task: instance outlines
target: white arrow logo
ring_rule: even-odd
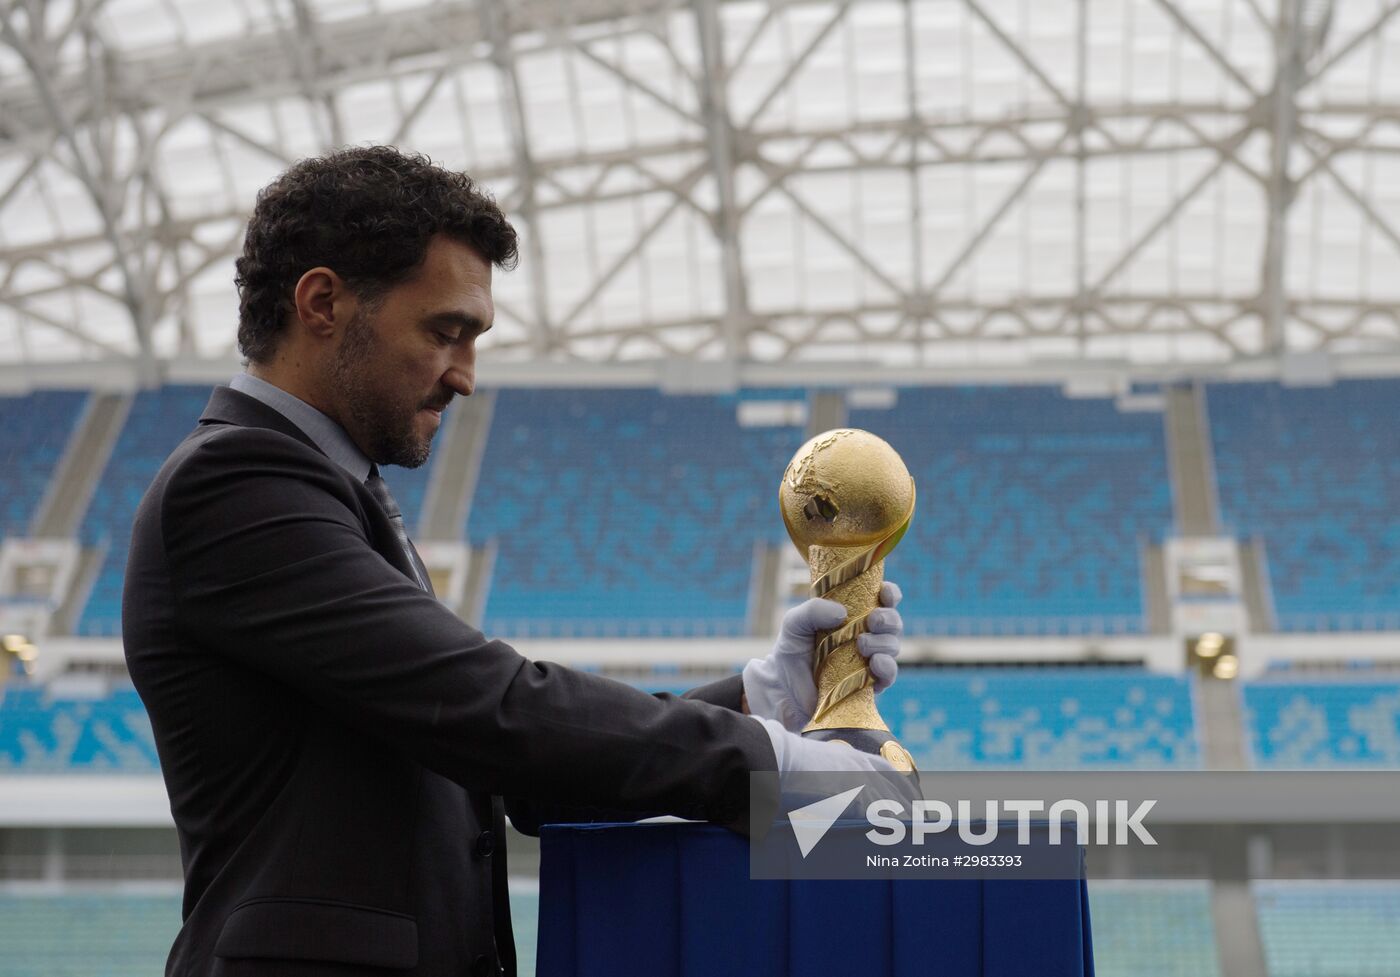
[[[793,829],[801,854],[804,859],[840,817],[853,799],[864,789],[859,786],[789,812],[788,817]]]

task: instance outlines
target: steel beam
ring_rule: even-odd
[[[734,176],[737,163],[728,99],[728,83],[718,0],[697,0],[695,7],[696,22],[703,67],[702,110],[706,126],[710,165],[717,192],[717,211],[710,221],[720,246],[721,266],[725,297],[723,332],[727,359],[737,361],[747,357],[746,332],[750,317],[746,278],[742,259],[740,213],[737,202]]]
[[[500,77],[503,116],[507,121],[518,184],[518,209],[525,225],[526,273],[530,282],[530,298],[532,314],[526,321],[532,333],[534,353],[540,356],[547,356],[554,347],[554,327],[550,313],[550,296],[537,193],[537,170],[530,144],[528,124],[511,38],[508,32],[505,0],[484,0],[482,11],[492,49],[492,58]]]

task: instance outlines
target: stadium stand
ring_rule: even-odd
[[[534,879],[511,879],[509,890],[513,931],[517,954],[517,977],[533,977],[535,971],[538,935],[539,899],[539,887]]]
[[[106,547],[106,554],[75,631],[84,636],[110,636],[119,634],[122,587],[133,517],[141,498],[161,464],[184,436],[195,427],[210,395],[209,386],[168,386],[137,394],[128,417],[95,492],[79,534],[84,545]]]
[[[150,723],[137,693],[130,687],[114,691],[108,696],[89,699],[50,698],[42,687],[9,686],[0,689],[0,774],[103,773],[160,773]]]
[[[999,767],[1043,769],[1123,768],[1197,768],[1200,760],[1190,682],[1186,677],[1159,675],[1136,669],[1014,669],[929,670],[906,667],[896,685],[880,699],[881,712],[924,770]],[[0,692],[0,772],[157,772],[156,759],[148,721],[139,698],[129,686],[93,700],[50,699],[40,687],[11,687]],[[682,692],[703,682],[660,677],[636,683],[648,691]]]
[[[804,437],[798,427],[740,427],[736,414],[737,396],[670,396],[651,390],[508,390],[499,393],[467,533],[473,545],[500,544],[484,615],[485,631],[507,637],[727,636],[745,633],[755,542],[786,540],[775,499],[780,474]]]
[[[801,427],[741,427],[735,415],[740,398],[806,399],[803,391],[747,391],[737,396],[672,396],[649,390],[510,390],[499,392],[466,537],[476,546],[498,543],[483,624],[503,637],[736,636],[748,632],[754,543],[789,546],[774,501],[778,475],[805,435]],[[903,454],[919,484],[919,516],[887,569],[905,588],[906,630],[923,635],[1058,635],[1141,632],[1144,623],[1138,551],[1170,530],[1170,490],[1159,414],[1120,414],[1108,400],[1071,400],[1049,387],[900,389],[896,410],[853,409],[848,423],[882,434]],[[1400,384],[1350,380],[1324,391],[1259,384],[1212,385],[1207,394],[1223,512],[1232,532],[1264,538],[1279,622],[1284,630],[1400,629],[1400,496],[1395,488],[1400,441],[1385,422],[1400,405]],[[1124,667],[926,668],[908,665],[880,710],[922,769],[1196,769],[1204,764],[1195,678]],[[1400,768],[1400,676],[1363,666],[1335,674],[1279,668],[1237,685],[1251,760],[1256,768]],[[80,890],[57,895],[0,893],[0,975],[158,973],[179,922],[179,897]],[[1400,885],[1375,883],[1253,883],[1271,977],[1358,977],[1400,974]],[[148,718],[129,685],[91,696],[21,681],[0,688],[0,775],[159,773]],[[207,386],[171,387],[138,395],[81,528],[82,542],[107,549],[77,631],[84,635],[119,635],[121,580],[132,513],[160,462],[194,424],[208,397]],[[1090,887],[1098,974],[1142,977],[1220,974],[1209,882],[1094,882]],[[0,451],[15,476],[0,480],[0,531],[25,535],[87,394],[45,392],[0,399]],[[539,890],[516,880],[511,895],[523,975],[533,972]],[[412,528],[434,473],[429,465],[384,472]],[[643,688],[679,692],[709,680],[659,663]]]
[[[1295,768],[1371,767],[1394,769],[1400,766],[1400,678],[1342,674],[1335,678],[1309,679],[1267,674],[1263,679],[1242,685],[1243,717],[1257,768]]]
[[[909,667],[902,669],[898,682],[879,698],[879,708],[897,738],[913,755],[923,770],[987,768],[1058,769],[1113,768],[1122,769],[1197,768],[1201,761],[1189,678],[1157,674],[1137,669],[967,669],[925,670]]]
[[[1229,528],[1240,535],[1264,538],[1278,627],[1280,631],[1400,630],[1400,486],[1400,384],[1392,380],[1345,380],[1324,388],[1288,388],[1272,383],[1215,384],[1206,389],[1222,517]]]
[[[7,977],[147,977],[160,972],[181,924],[181,897],[177,895],[78,893],[27,895],[0,894],[0,971]]]
[[[1260,881],[1252,885],[1269,977],[1391,977],[1400,972],[1400,884],[1389,882],[1307,882]]]
[[[97,892],[61,894],[0,894],[0,972],[7,977],[148,977],[161,972],[181,922],[181,895],[177,894]],[[538,886],[512,884],[510,892],[520,977],[534,975],[538,910]]]
[[[1089,889],[1096,973],[1099,977],[1217,977],[1221,974],[1216,948],[1209,881],[1090,881]]]
[[[50,478],[72,433],[88,394],[74,391],[42,391],[16,397],[0,397],[0,458],[5,475],[0,480],[0,535],[8,537],[25,537],[31,534],[31,525]]]
[[[903,455],[918,488],[917,513],[907,536],[889,560],[888,573],[903,583],[910,612],[904,616],[907,633],[947,635],[1137,633],[1145,628],[1139,552],[1143,539],[1160,539],[1172,522],[1161,415],[1120,413],[1111,401],[1071,399],[1050,387],[901,388],[894,410],[851,409],[848,424],[883,436]]]

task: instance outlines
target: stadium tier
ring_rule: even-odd
[[[150,722],[135,690],[125,687],[102,697],[86,699],[51,698],[42,687],[10,686],[0,688],[0,775],[12,773],[128,773],[157,774],[159,769]]]
[[[27,536],[31,534],[33,520],[58,461],[72,433],[87,397],[84,392],[46,391],[13,397],[0,397],[0,468],[5,474],[0,480],[0,536]]]
[[[0,972],[7,977],[149,977],[160,972],[181,924],[181,898],[178,894],[164,895],[105,894],[11,895],[0,893]]]
[[[83,545],[106,547],[105,559],[95,579],[76,630],[83,636],[119,635],[123,580],[133,519],[139,502],[158,469],[180,440],[195,427],[211,393],[208,386],[168,386],[137,394],[93,497],[79,532]]]
[[[1100,977],[1221,977],[1211,906],[1211,887],[1209,881],[1090,881],[1089,888],[1096,974]]]
[[[1271,383],[1210,385],[1207,398],[1222,518],[1231,532],[1264,539],[1279,631],[1400,630],[1400,423],[1400,384],[1392,380],[1348,380],[1323,388],[1287,388]]]
[[[1172,522],[1161,414],[1125,414],[1107,399],[1077,400],[1051,387],[979,388],[901,388],[893,410],[851,409],[848,423],[883,436],[901,453],[918,485],[917,513],[910,530],[889,561],[888,573],[903,584],[907,604],[906,631],[912,634],[1037,634],[1134,633],[1144,630],[1144,610],[1139,553],[1144,540],[1159,541]]]
[[[513,933],[515,938],[518,977],[533,977],[536,967],[539,909],[539,888],[535,880],[512,879],[509,889]]]
[[[4,973],[9,977],[135,977],[159,973],[180,922],[179,895],[95,894],[0,896],[0,946],[6,947]],[[1271,977],[1391,977],[1400,970],[1400,890],[1395,885],[1256,883],[1255,894]],[[1209,882],[1096,882],[1089,884],[1096,971],[1101,977],[1216,977],[1221,973],[1216,952]],[[534,973],[539,892],[534,886],[512,884],[510,894],[521,975]]]
[[[1359,767],[1394,769],[1400,766],[1400,678],[1343,677],[1305,680],[1284,676],[1247,683],[1242,686],[1244,720],[1256,767],[1281,769]]]
[[[1101,768],[1142,769],[1199,767],[1200,759],[1190,679],[1131,669],[922,670],[912,667],[903,670],[898,683],[880,699],[880,709],[895,733],[925,770],[981,768],[1068,769]],[[126,687],[94,700],[50,698],[41,687],[0,689],[0,772],[156,772],[158,767],[148,720],[136,692]],[[688,683],[670,677],[638,684],[650,691],[680,692],[705,680]]]
[[[727,396],[669,395],[650,389],[510,389],[499,391],[464,538],[495,553],[485,592],[484,628],[503,637],[726,636],[745,634],[752,623],[756,543],[787,547],[774,497],[780,472],[806,433],[800,426],[743,426],[735,410],[742,399],[807,399],[803,390],[749,391]],[[918,511],[909,534],[888,560],[888,573],[906,588],[906,631],[916,635],[1062,635],[1139,633],[1145,628],[1141,548],[1171,532],[1171,493],[1160,413],[1121,412],[1109,398],[1070,399],[1057,387],[900,388],[891,409],[852,408],[847,423],[881,434],[901,452],[918,482]],[[1216,384],[1208,389],[1208,416],[1226,531],[1262,540],[1280,630],[1400,629],[1400,428],[1388,422],[1400,409],[1400,382],[1345,380],[1327,389],[1290,389],[1271,384]],[[121,584],[133,510],[163,458],[197,422],[210,390],[202,386],[170,386],[136,395],[78,533],[83,544],[106,550],[75,630],[85,636],[119,634]],[[0,496],[4,534],[25,536],[87,395],[45,392],[0,399],[0,449],[11,463]],[[412,531],[436,471],[432,462],[414,471],[389,466],[384,473]]]
[[[879,698],[879,706],[894,735],[913,755],[923,770],[999,767],[1030,769],[1116,768],[1121,769],[1190,768],[1201,765],[1190,681],[1186,676],[1158,675],[1135,669],[980,669],[924,670],[903,668],[897,683]]]
[[[1400,884],[1372,882],[1337,882],[1315,883],[1271,881],[1252,884],[1269,977],[1393,977],[1400,972]]]
[[[755,542],[786,540],[776,502],[778,482],[788,461],[805,438],[800,427],[740,427],[736,414],[737,396],[667,396],[652,390],[554,390],[502,390],[498,396],[467,530],[473,545],[497,544],[497,554],[484,616],[485,631],[506,636],[732,636],[746,633]]]
[[[0,973],[7,977],[149,977],[162,973],[172,944],[181,926],[181,895],[175,894],[96,892],[85,893],[45,894],[0,894]],[[531,977],[535,970],[538,886],[511,884],[510,894],[520,977]]]

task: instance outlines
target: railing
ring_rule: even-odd
[[[10,854],[0,855],[0,882],[44,880],[49,871],[56,871],[58,880],[178,880],[184,877],[179,852],[173,850],[167,854],[142,853],[82,854],[61,853],[52,857],[42,853]],[[176,844],[172,831],[171,844]]]
[[[929,617],[904,615],[905,633],[909,635],[926,635],[948,637],[1002,637],[1015,636],[1038,637],[1141,634],[1145,630],[1141,616],[1131,615],[1109,615],[994,617]]]
[[[489,618],[484,622],[487,634],[508,639],[689,638],[743,637],[746,633],[746,622],[739,619],[715,618],[635,618],[629,619]],[[1145,630],[1142,617],[1135,615],[1022,616],[974,617],[926,617],[905,615],[906,634],[921,635],[986,637],[1024,636],[1032,637],[1142,634]]]
[[[1325,613],[1280,613],[1276,614],[1278,630],[1286,632],[1320,633],[1325,632],[1373,632],[1400,631],[1400,612],[1329,612]]]
[[[522,619],[488,618],[485,622],[485,631],[488,635],[511,639],[529,638],[546,639],[653,638],[723,638],[744,636],[747,622],[741,618],[684,618],[574,619],[552,618]]]

